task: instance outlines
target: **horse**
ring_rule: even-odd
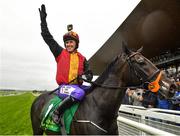
[[[89,93],[85,96],[84,100],[80,103],[79,107],[74,116],[74,119],[71,124],[71,130],[70,134],[73,135],[117,135],[119,134],[118,129],[117,123],[118,111],[127,88],[134,88],[139,87],[144,88],[151,83],[152,83],[158,79],[157,83],[159,86],[158,91],[161,96],[166,98],[170,98],[175,94],[176,85],[161,71],[149,60],[141,54],[142,48],[138,49],[137,51],[133,51],[123,44],[121,53],[115,57],[102,74],[93,82]],[[36,98],[32,105],[31,110],[31,117],[33,133],[35,135],[41,135],[45,132],[47,134],[56,134],[56,133],[43,130],[40,126],[41,120],[40,114],[44,106],[54,95],[48,92],[42,94]]]

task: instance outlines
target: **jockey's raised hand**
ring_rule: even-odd
[[[42,4],[41,7],[41,9],[39,8],[40,17],[41,21],[42,22],[46,21],[46,15],[47,17],[46,9],[44,4]]]

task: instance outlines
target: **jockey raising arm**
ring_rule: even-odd
[[[80,54],[77,50],[79,45],[79,38],[78,34],[72,31],[67,32],[63,37],[64,45],[65,45],[65,49],[60,46],[54,39],[49,30],[47,26],[46,18],[47,14],[46,12],[45,5],[42,5],[41,7],[41,11],[39,8],[41,23],[41,34],[45,42],[46,42],[54,56],[56,60],[57,64],[57,69],[56,80],[59,85],[68,83],[74,79],[79,75],[85,74],[85,76],[88,80],[92,80],[93,75],[90,69],[89,70],[89,66],[88,62],[84,56]],[[73,84],[77,84],[77,80],[73,82]]]
[[[70,29],[68,26],[68,32],[63,36],[64,46],[65,44],[65,49],[63,48],[56,42],[51,34],[48,29],[46,19],[47,14],[46,11],[45,5],[41,5],[41,9],[39,9],[40,16],[41,22],[41,34],[44,40],[49,47],[54,56],[57,63],[56,81],[59,85],[68,84],[70,83],[75,85],[79,84],[80,86],[82,83],[82,81],[75,80],[73,79],[77,79],[78,76],[85,75],[86,79],[90,81],[92,80],[93,76],[93,75],[90,69],[89,70],[89,65],[85,57],[82,55],[77,51],[79,44],[79,37],[77,33],[73,32],[71,27]],[[71,93],[69,97],[65,98],[61,104],[59,106],[54,112],[53,114],[53,118],[54,122],[58,124],[61,116],[63,112],[73,104],[78,101],[79,101],[83,98],[85,94],[83,90],[79,87],[79,92],[75,92]],[[72,27],[72,25],[69,26]]]

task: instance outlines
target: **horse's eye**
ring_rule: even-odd
[[[137,59],[137,63],[142,64],[144,64],[144,58],[141,57]]]

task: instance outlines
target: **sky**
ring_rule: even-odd
[[[40,8],[41,4],[45,4],[46,7],[48,27],[55,40],[62,46],[64,46],[62,37],[67,31],[67,25],[73,23],[74,31],[77,32],[80,38],[80,42],[78,51],[84,55],[88,59],[105,43],[138,4],[141,0],[0,0],[0,89],[9,89],[32,90],[53,90],[58,86],[55,79],[56,73],[56,63],[54,57],[41,36],[40,19],[38,8]]]

